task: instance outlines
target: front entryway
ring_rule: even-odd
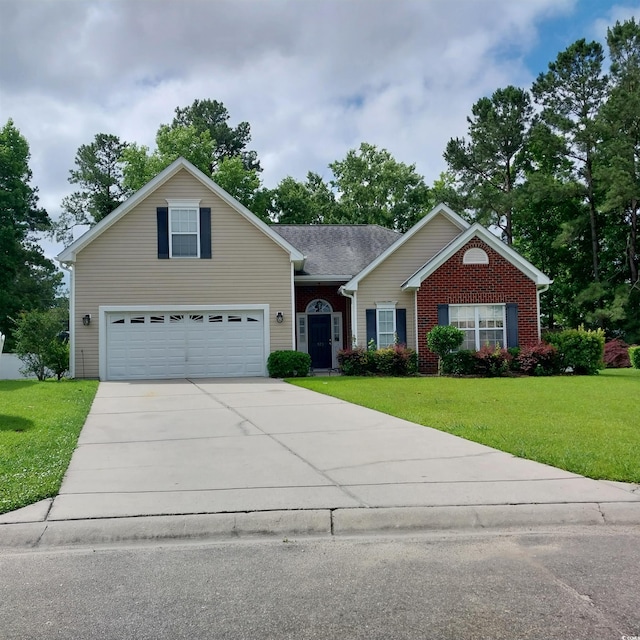
[[[323,314],[321,315],[309,315],[308,320],[309,342],[309,355],[311,356],[312,366],[315,369],[324,369],[331,368],[332,364],[331,318],[331,314]]]
[[[338,351],[343,347],[343,323],[342,313],[333,309],[330,303],[323,299],[313,299],[306,307],[304,313],[296,313],[297,337],[297,350],[310,354],[312,367],[316,369],[331,369],[338,366]]]

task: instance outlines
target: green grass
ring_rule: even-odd
[[[426,377],[416,378],[358,378],[340,377],[293,379],[289,382],[493,447],[526,458],[548,464],[593,478],[640,483],[640,369],[603,370],[598,376],[468,379]]]
[[[0,514],[34,503],[41,499],[57,495],[60,485],[98,386],[98,382],[70,380],[41,382],[29,380],[0,381]]]

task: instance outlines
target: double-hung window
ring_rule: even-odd
[[[378,348],[384,348],[395,344],[396,340],[396,314],[395,303],[378,303],[376,311],[377,316],[376,320],[377,334],[377,338],[376,343]]]
[[[460,349],[478,350],[484,346],[496,347],[506,347],[506,336],[505,305],[449,305],[449,323],[463,331],[466,337]]]
[[[169,249],[171,258],[200,258],[200,228],[199,201],[169,201]]]
[[[186,208],[178,208],[174,209],[170,209],[169,215],[170,221],[170,257],[199,257],[199,230],[198,209]]]

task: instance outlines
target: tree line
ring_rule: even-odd
[[[60,217],[53,222],[37,206],[36,190],[29,187],[28,146],[24,140],[20,170],[2,165],[2,175],[11,174],[27,192],[16,216],[24,232],[14,238],[14,245],[30,255],[30,271],[23,272],[44,289],[56,285],[55,271],[39,253],[32,234],[42,230],[68,245],[76,228],[94,225],[179,156],[189,160],[264,221],[292,224],[377,224],[405,232],[439,202],[445,202],[471,222],[478,221],[492,228],[507,243],[555,280],[550,290],[541,297],[543,321],[546,328],[585,326],[603,328],[611,336],[623,336],[628,342],[640,341],[640,300],[638,223],[640,195],[640,25],[633,18],[607,29],[607,43],[610,66],[605,70],[605,51],[601,44],[580,39],[558,55],[528,89],[511,86],[498,89],[489,97],[482,97],[472,106],[466,137],[451,139],[443,150],[448,169],[429,187],[414,165],[399,162],[386,150],[365,142],[328,166],[327,177],[310,171],[303,181],[287,176],[272,190],[263,186],[258,154],[249,148],[252,133],[248,121],[232,127],[226,107],[216,100],[195,100],[189,107],[177,107],[172,122],[158,127],[154,149],[103,132],[78,149],[68,181],[77,189],[62,200]],[[11,136],[20,137],[10,121],[0,135],[0,146]],[[15,288],[0,295],[15,298],[12,308],[22,307]],[[15,265],[15,255],[4,260]],[[0,331],[7,324],[0,316]]]

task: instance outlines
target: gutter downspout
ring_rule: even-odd
[[[66,263],[60,262],[60,267],[70,274],[69,314],[69,343],[70,347],[69,358],[69,374],[71,378],[75,378],[75,356],[76,346],[75,315],[75,283],[74,270],[72,265],[70,266]]]
[[[357,308],[356,293],[354,292],[351,293],[345,290],[343,286],[341,286],[338,291],[342,295],[350,299],[351,301],[351,343],[347,348],[352,348],[353,346],[358,344],[357,337]]]

